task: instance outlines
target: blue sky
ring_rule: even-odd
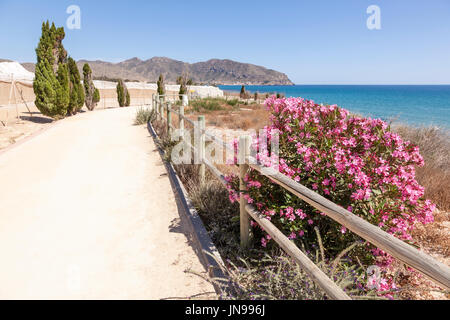
[[[64,44],[70,55],[76,59],[100,59],[115,62],[134,57],[147,59],[157,55],[190,62],[204,61],[213,58],[224,58],[261,65],[286,73],[295,83],[302,84],[443,84],[450,84],[450,0],[374,0],[244,1],[176,1],[132,1],[75,1],[46,1],[0,0],[0,57],[24,62],[35,61],[35,48],[39,39],[41,22],[48,19],[59,26],[66,25],[67,16],[66,10],[69,5],[76,4],[81,8],[81,30],[67,30]],[[381,10],[381,30],[369,30],[365,24],[369,15],[365,12],[369,5],[378,5]]]

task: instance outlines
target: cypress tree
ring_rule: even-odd
[[[181,95],[185,95],[187,92],[187,76],[184,74],[179,77],[178,76],[177,82],[180,86],[179,93],[179,97],[181,101],[182,97]]]
[[[49,116],[55,118],[59,118],[63,117],[67,114],[67,110],[69,103],[69,77],[66,62],[67,53],[62,45],[62,41],[65,37],[64,28],[58,28],[52,23],[51,28],[48,21],[42,24],[42,34],[36,49],[37,61],[35,75],[35,79],[33,85],[34,92],[36,97],[35,101],[35,105],[43,115]]]
[[[162,74],[161,73],[157,82],[157,93],[160,95],[165,95],[165,89],[164,78]]]
[[[85,97],[85,103],[88,110],[92,111],[100,100],[100,96],[99,91],[94,85],[92,77],[92,71],[89,65],[86,63],[83,67],[83,81]]]
[[[125,101],[124,92],[123,88],[124,88],[123,80],[121,78],[118,82],[116,89],[117,91],[117,95],[119,106],[122,107],[125,105]]]
[[[125,106],[130,106],[130,96],[129,92],[126,87],[125,85]]]
[[[85,97],[83,87],[81,84],[81,79],[79,71],[75,61],[70,56],[68,60],[68,65],[70,81],[70,99],[68,111],[68,115],[73,115],[80,111],[84,104]]]
[[[130,96],[126,86],[122,79],[119,79],[116,89],[117,89],[117,94],[119,105],[120,107],[129,106],[130,104]]]
[[[93,102],[94,106],[93,109],[96,105],[100,100],[100,94],[98,89],[96,88],[95,87],[93,98]]]
[[[58,107],[58,112],[56,116],[61,118],[66,117],[70,101],[69,78],[69,72],[67,64],[60,63],[58,67],[57,74],[58,86],[56,92],[56,103]]]
[[[246,99],[247,94],[246,93],[245,87],[246,86],[242,85],[240,93],[240,98],[242,99]]]

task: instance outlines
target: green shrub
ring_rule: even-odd
[[[227,104],[234,107],[235,106],[239,103],[239,99],[236,98],[231,100],[226,100],[226,104]]]
[[[190,106],[191,106],[193,111],[198,112],[204,112],[221,110],[225,109],[222,106],[223,99],[215,98],[204,98],[206,99],[191,100],[190,102]]]

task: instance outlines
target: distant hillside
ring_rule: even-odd
[[[120,78],[132,81],[143,81],[156,82],[160,73],[164,74],[167,83],[175,83],[176,79],[184,72],[188,72],[189,75],[195,83],[207,84],[250,85],[293,85],[292,81],[283,73],[256,65],[237,62],[230,60],[225,60],[213,59],[208,61],[191,64],[163,57],[155,57],[145,61],[135,58],[118,63],[112,63],[98,60],[94,61],[81,60],[77,62],[80,72],[86,61],[91,67],[95,79],[116,79]],[[35,71],[35,63],[21,63],[27,70],[33,72]]]
[[[22,66],[29,71],[34,73],[35,71],[35,64],[33,63],[21,63]]]
[[[92,68],[94,77],[120,78],[132,80],[147,81],[155,82],[160,73],[164,74],[166,81],[174,83],[177,77],[184,72],[188,72],[193,81],[197,83],[212,84],[222,84],[287,85],[293,84],[285,74],[259,66],[227,60],[221,60],[215,59],[203,62],[191,64],[163,57],[155,57],[145,61],[135,58],[118,63],[112,63],[101,61],[88,61],[82,60],[78,62],[80,69],[84,63],[88,62]]]
[[[135,58],[118,63],[113,63],[101,61],[91,61],[81,60],[77,62],[80,70],[86,61],[91,67],[95,78],[115,79],[120,78],[130,80],[157,82],[156,81],[160,73],[164,75],[167,83],[175,83],[177,77],[184,72],[188,72],[190,77],[195,83],[210,84],[224,84],[235,85],[239,84],[252,85],[292,85],[291,80],[283,73],[260,66],[228,60],[213,59],[208,61],[191,64],[163,57],[155,57],[145,61]],[[35,67],[33,63],[23,63],[22,65],[29,71],[34,72]]]

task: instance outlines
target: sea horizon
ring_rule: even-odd
[[[450,130],[450,84],[333,84],[297,84],[281,86],[274,85],[258,86],[253,85],[245,86],[246,90],[251,93],[279,93],[289,97],[301,97],[322,104],[335,104],[352,112],[374,118],[417,126],[437,126]],[[219,85],[220,89],[226,91],[240,91],[241,86]]]

